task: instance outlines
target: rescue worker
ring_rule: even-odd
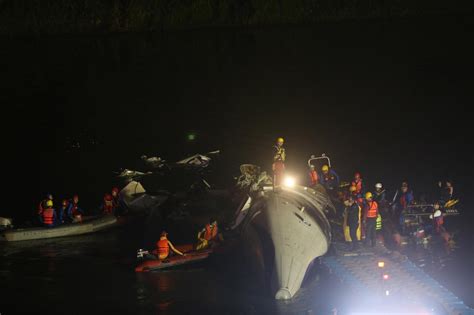
[[[433,221],[433,226],[434,232],[440,234],[440,233],[445,231],[444,226],[443,228],[444,222],[443,214],[441,210],[440,203],[436,201],[433,205],[433,214],[430,215],[430,219],[434,220]]]
[[[38,212],[38,215],[43,212],[43,211],[46,207],[46,202],[50,200],[53,201],[53,197],[52,194],[48,193],[45,198],[46,199],[41,200],[41,202],[39,204],[37,214]]]
[[[363,198],[362,194],[357,192],[357,188],[355,185],[351,185],[349,188],[350,196],[352,196],[354,201],[360,206],[362,207],[364,202],[364,198]]]
[[[81,216],[84,215],[84,211],[78,206],[79,199],[78,195],[74,195],[72,199],[69,203],[68,209],[67,212],[67,217],[70,222],[73,222],[75,219],[76,218],[80,221],[82,220]]]
[[[218,228],[217,221],[211,218],[209,222],[202,230],[198,232],[197,239],[198,239],[198,243],[195,250],[199,250],[207,248],[210,246],[217,240],[218,236]]]
[[[113,187],[111,193],[113,199],[114,207],[114,213],[117,217],[126,213],[126,208],[121,205],[119,194],[120,190],[118,187]]]
[[[356,187],[356,191],[358,194],[362,194],[364,190],[363,183],[363,181],[359,172],[356,172],[354,175],[354,179],[351,183],[351,185]]]
[[[365,194],[366,204],[364,215],[364,220],[366,231],[365,235],[366,243],[371,242],[371,246],[375,248],[376,242],[376,222],[378,214],[379,214],[377,201],[373,200],[373,195],[370,191]]]
[[[360,208],[364,208],[365,207],[364,198],[361,193],[357,193],[357,188],[355,185],[351,185],[349,188],[350,195],[356,203]],[[364,239],[365,237],[365,223],[363,222],[361,222],[361,230],[360,228],[361,234],[361,238]]]
[[[119,190],[120,192],[119,188],[115,187],[113,187],[111,192],[111,196],[112,195],[115,206],[118,207],[119,205]]]
[[[413,192],[409,190],[408,183],[406,182],[402,182],[401,190],[400,188],[401,193],[398,199],[397,206],[397,210],[400,212],[404,211],[413,201],[414,199]]]
[[[375,186],[374,199],[379,205],[387,203],[386,197],[386,193],[384,188],[383,187],[382,183],[376,183]]]
[[[319,176],[316,170],[314,165],[311,165],[310,167],[310,171],[309,173],[311,186],[314,186],[318,184],[319,182]]]
[[[440,179],[437,183],[436,192],[434,193],[436,197],[435,198],[435,199],[440,200],[444,199],[443,198],[444,192],[445,191],[443,185],[443,181],[441,180]]]
[[[449,203],[450,204],[455,204],[457,199],[454,193],[454,189],[452,180],[448,180],[445,182],[445,186],[442,192],[441,199],[441,200],[445,206],[446,207],[450,207]]]
[[[46,227],[54,227],[56,216],[55,210],[53,208],[53,201],[51,200],[47,200],[45,204],[45,208],[42,211],[40,215],[41,223]]]
[[[112,195],[108,193],[107,193],[104,195],[102,208],[103,214],[113,214],[115,211],[115,205],[114,200]]]
[[[285,140],[281,137],[277,139],[277,143],[274,147],[274,152],[272,168],[274,175],[274,186],[276,186],[280,185],[285,169],[286,152],[284,146],[283,148],[284,141]]]
[[[339,185],[339,177],[336,172],[332,169],[330,169],[328,165],[323,165],[322,168],[322,175],[320,179],[320,183],[327,189],[332,190],[338,187]]]
[[[170,249],[175,253],[182,256],[186,256],[185,254],[175,248],[171,242],[169,241],[167,237],[168,233],[164,231],[162,231],[159,241],[156,243],[157,249],[157,253],[158,259],[163,260],[169,257],[171,253]]]
[[[61,205],[61,206],[57,212],[57,224],[65,223],[64,222],[64,218],[67,217],[69,203],[67,199],[63,199]]]
[[[359,217],[359,205],[357,204],[352,196],[348,196],[350,197],[344,201],[344,205],[346,206],[347,220],[347,225],[349,228],[351,241],[351,249],[349,250],[355,250],[359,248],[358,240],[357,235],[357,230],[359,227],[360,222]]]

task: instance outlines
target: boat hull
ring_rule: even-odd
[[[135,268],[135,272],[141,272],[160,271],[158,270],[169,268],[200,261],[206,259],[212,253],[212,249],[198,250],[200,251],[193,250],[192,246],[177,246],[177,249],[187,254],[185,256],[175,255],[163,260],[156,259],[152,260],[148,260],[141,263]]]
[[[92,233],[112,227],[118,224],[117,217],[110,215],[86,219],[84,219],[82,223],[67,224],[49,228],[44,227],[26,228],[14,229],[2,232],[3,240],[10,242],[42,239],[71,236]]]

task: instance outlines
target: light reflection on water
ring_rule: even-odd
[[[39,301],[46,296],[54,299],[60,309],[69,307],[68,299],[72,291],[87,295],[97,300],[86,300],[78,309],[90,307],[105,311],[125,313],[132,309],[141,314],[184,314],[189,313],[228,314],[318,314],[329,312],[337,300],[339,289],[335,288],[327,289],[332,286],[324,276],[320,280],[317,274],[292,302],[276,302],[255,283],[253,276],[244,270],[239,270],[238,263],[231,266],[226,261],[214,260],[196,265],[158,273],[154,272],[139,274],[134,274],[135,250],[141,240],[137,237],[133,237],[126,231],[111,231],[82,237],[33,242],[29,246],[25,244],[15,244],[1,245],[0,277],[4,287],[10,287],[9,291],[3,293],[10,306],[23,302],[23,296],[34,296],[32,301]],[[446,251],[442,244],[433,243],[428,246],[412,245],[402,248],[402,253],[406,254],[421,267],[449,288],[457,286],[451,280],[460,281],[463,277],[461,273],[467,270],[463,242],[459,242],[456,248]],[[46,310],[45,306],[32,303],[18,308],[23,311]],[[464,284],[458,284],[460,294],[468,294],[470,288],[463,288]]]

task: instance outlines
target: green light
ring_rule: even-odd
[[[194,141],[196,137],[196,135],[192,133],[188,134],[187,137],[188,141]]]

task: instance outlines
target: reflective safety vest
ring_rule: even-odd
[[[376,218],[378,214],[378,205],[376,201],[371,201],[369,202],[368,203],[367,218]]]
[[[217,224],[212,227],[208,223],[205,227],[204,239],[208,241],[212,240],[213,239],[217,236],[218,230]]]
[[[42,213],[43,223],[45,225],[52,225],[54,222],[54,209],[50,208],[46,208],[48,209],[44,209]]]
[[[380,214],[377,215],[376,224],[376,230],[381,230],[382,228],[382,218]]]
[[[158,254],[160,258],[166,258],[169,254],[169,248],[168,239],[166,238],[162,239],[160,239],[157,243]]]

